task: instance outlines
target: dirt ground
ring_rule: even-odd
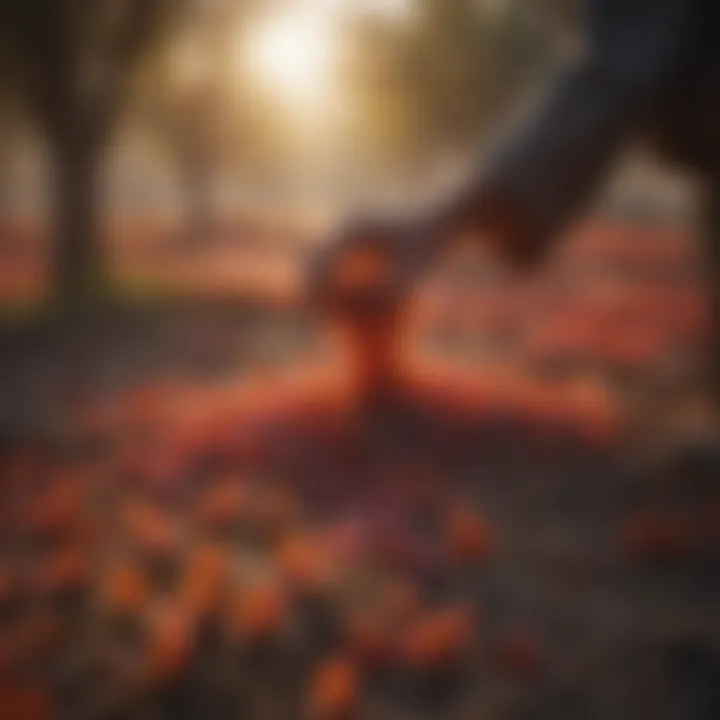
[[[299,302],[272,303],[219,293],[140,297],[91,310],[4,318],[0,334],[0,702],[14,717],[49,718],[378,718],[607,718],[708,720],[720,714],[719,542],[720,504],[716,471],[648,462],[672,435],[702,419],[704,308],[698,271],[682,242],[642,243],[635,234],[604,232],[558,258],[519,323],[511,288],[488,277],[463,254],[449,260],[414,299],[404,323],[395,384],[382,395],[359,400],[332,326]]]
[[[321,371],[298,385],[287,381],[321,361],[316,349],[324,329],[309,314],[234,301],[123,307],[5,327],[2,342],[3,509],[0,696],[8,707],[36,707],[33,717],[302,718],[714,718],[720,710],[720,660],[717,486],[711,478],[629,472],[605,435],[579,433],[529,393],[533,411],[471,413],[448,388],[457,381],[410,385],[389,404],[359,410],[333,391],[331,377]],[[455,354],[471,353],[459,332]]]

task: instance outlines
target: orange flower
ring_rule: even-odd
[[[14,683],[10,685],[0,685],[0,708],[3,717],[13,720],[49,720],[54,715],[49,697],[42,691],[36,688],[18,686]]]
[[[266,582],[242,590],[236,599],[231,610],[232,614],[230,620],[232,632],[250,639],[262,639],[278,635],[286,624],[288,610],[286,600],[276,583]]]
[[[167,680],[182,670],[189,660],[193,647],[193,628],[190,615],[182,605],[166,603],[154,608],[149,620],[149,638],[146,657],[148,675],[150,680],[158,681]]]
[[[700,538],[697,529],[690,519],[671,512],[649,511],[638,514],[629,521],[622,531],[623,546],[630,556],[638,560],[660,560],[686,556],[697,549]]]
[[[347,719],[355,716],[360,698],[360,683],[357,669],[352,662],[342,658],[332,658],[320,664],[310,682],[308,703],[310,717],[318,720]]]
[[[275,486],[262,489],[253,510],[253,519],[262,530],[274,533],[287,527],[297,515],[298,507],[298,499],[291,491],[283,487]]]
[[[189,557],[181,590],[181,595],[193,614],[197,616],[206,616],[214,611],[219,605],[227,573],[229,561],[227,556],[221,548],[213,545],[206,544],[196,548]]]
[[[411,624],[402,637],[400,648],[402,657],[411,667],[421,670],[434,669],[457,660],[468,650],[474,633],[474,628],[471,614],[467,608],[459,607],[453,607],[436,611],[430,612]]]
[[[543,665],[543,659],[537,638],[526,632],[515,632],[501,639],[495,646],[493,650],[493,657],[496,664],[500,669],[513,676],[525,678],[533,678],[541,672]]]
[[[68,547],[56,551],[40,564],[38,581],[41,591],[55,594],[78,590],[84,588],[89,581],[89,560],[86,550],[82,548]]]
[[[489,524],[476,513],[465,507],[457,506],[448,513],[445,522],[445,542],[451,557],[455,560],[463,563],[476,562],[487,559],[493,552],[495,548],[495,535]]]
[[[22,646],[22,652],[25,657],[33,658],[55,648],[63,639],[65,629],[60,616],[45,611],[31,620],[19,630]]]
[[[217,483],[207,488],[200,497],[197,512],[198,519],[202,525],[213,528],[224,527],[237,523],[244,513],[247,507],[247,493],[245,488],[237,482],[230,480]]]
[[[346,620],[345,629],[346,638],[351,654],[361,662],[367,665],[375,666],[385,663],[393,657],[393,638],[385,618],[379,613],[364,609],[351,614]]]
[[[139,565],[130,561],[124,561],[112,568],[105,580],[103,590],[103,603],[109,612],[114,614],[127,615],[140,612],[148,597],[148,589],[147,580]]]
[[[381,608],[384,616],[396,627],[411,620],[417,616],[421,608],[421,599],[417,588],[410,582],[403,580],[395,580],[385,588],[381,596]]]
[[[296,533],[285,538],[280,544],[277,550],[276,557],[277,563],[283,575],[294,589],[303,592],[311,592],[319,590],[327,586],[331,578],[332,569],[330,559],[325,551],[313,537],[308,534]]]
[[[156,555],[162,555],[173,552],[177,548],[180,538],[179,528],[172,518],[143,501],[133,500],[125,504],[122,513],[122,525],[129,536],[143,551]]]
[[[18,576],[15,568],[6,563],[0,564],[0,607],[13,601],[17,596],[19,591]]]
[[[82,512],[82,487],[77,483],[59,481],[41,493],[30,510],[29,520],[31,529],[36,532],[43,533],[54,532],[73,527],[80,519]]]

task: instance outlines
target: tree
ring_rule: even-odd
[[[548,0],[545,4],[532,0],[416,0],[413,16],[399,26],[370,19],[356,29],[353,50],[352,80],[364,132],[372,135],[370,145],[395,164],[404,167],[411,182],[417,182],[438,159],[455,157],[483,144],[529,85],[545,72],[554,54],[557,34],[562,29],[577,0]]]
[[[98,207],[98,195],[102,154],[117,124],[138,65],[148,51],[152,49],[170,25],[170,20],[179,16],[188,0],[0,0],[0,42],[9,56],[5,66],[18,76],[17,86],[44,135],[54,173],[55,219],[54,272],[54,291],[61,297],[85,297],[97,282],[102,269]]]
[[[6,230],[5,224],[11,213],[11,199],[13,195],[14,186],[13,167],[16,156],[16,148],[20,135],[21,121],[18,115],[18,108],[5,93],[0,92],[0,235]]]
[[[205,11],[193,13],[192,28],[168,47],[143,77],[134,100],[136,120],[156,137],[158,144],[166,149],[173,163],[186,208],[186,230],[184,237],[192,247],[201,248],[212,234],[215,222],[213,187],[220,165],[227,160],[235,118],[228,108],[230,94],[224,71],[228,64],[229,47],[234,39],[236,17],[221,12],[223,7],[213,6],[214,12]]]

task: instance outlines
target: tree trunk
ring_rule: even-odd
[[[710,302],[710,356],[709,361],[714,419],[716,425],[720,427],[720,168],[709,181],[709,187],[707,192],[705,220],[706,224],[706,255],[709,268]]]
[[[206,247],[210,239],[212,232],[212,222],[211,213],[205,191],[202,187],[196,187],[189,192],[188,217],[188,232],[187,237],[189,246],[196,248]]]
[[[93,147],[62,142],[56,157],[56,183],[55,192],[56,232],[52,271],[52,282],[55,296],[62,301],[72,300],[81,302],[89,300],[101,282],[101,259],[97,199],[98,192],[97,181],[98,154]]]
[[[214,229],[214,215],[211,196],[209,175],[204,170],[192,169],[187,169],[185,173],[186,220],[185,244],[187,248],[192,249],[206,248],[211,240]]]

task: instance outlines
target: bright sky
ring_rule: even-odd
[[[261,21],[250,36],[248,45],[242,49],[243,60],[255,77],[285,102],[294,105],[315,105],[330,88],[337,55],[337,45],[336,28],[330,14],[291,8],[285,11],[270,15]]]
[[[258,24],[250,36],[248,44],[239,48],[239,63],[269,89],[275,92],[280,100],[295,111],[312,111],[320,107],[332,93],[334,76],[341,44],[342,23],[353,15],[370,13],[394,22],[405,21],[412,12],[413,0],[293,0],[274,7]]]
[[[385,17],[389,19],[402,19],[411,13],[415,0],[300,0],[293,3],[293,5],[302,5],[313,6],[328,12],[336,12],[348,14],[366,13]]]

